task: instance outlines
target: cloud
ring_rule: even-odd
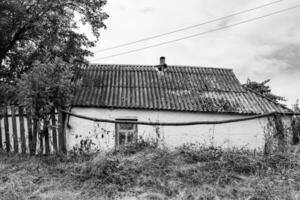
[[[119,10],[124,11],[126,10],[126,7],[123,5],[119,5],[118,8]]]
[[[285,70],[288,71],[300,71],[300,43],[296,43],[298,44],[289,44],[285,46],[284,46],[277,50],[273,52],[268,55],[264,56],[264,58],[270,60],[274,60],[278,62],[279,63],[284,63],[286,66]]]
[[[154,9],[150,7],[145,7],[147,8],[142,9],[142,13],[150,13],[154,11]]]
[[[192,38],[149,49],[104,60],[100,60],[97,62],[112,63],[155,64],[160,56],[165,55],[169,64],[222,67],[232,68],[241,82],[245,82],[248,77],[256,81],[271,79],[270,85],[276,94],[287,97],[293,103],[297,97],[300,85],[300,19],[300,10],[290,10],[290,11],[241,25]],[[190,0],[187,4],[179,0],[130,0],[128,1],[111,1],[108,5],[108,13],[111,17],[108,21],[108,30],[103,31],[101,40],[95,50],[143,38],[214,19],[271,2],[273,0],[228,0],[224,1],[218,0]],[[142,43],[103,53],[95,53],[95,58],[114,54],[190,35],[226,26],[273,12],[296,5],[299,0],[289,0],[247,13],[189,30]]]

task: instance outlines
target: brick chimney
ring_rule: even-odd
[[[161,57],[160,58],[160,64],[157,66],[159,71],[162,71],[167,68],[167,65],[165,61],[166,61],[165,57],[163,56]]]
[[[165,65],[165,57],[161,56],[163,57],[160,57],[160,64],[161,66]]]

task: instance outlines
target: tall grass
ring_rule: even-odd
[[[256,186],[264,181],[272,181],[272,178],[279,179],[283,181],[294,172],[298,173],[298,162],[292,155],[285,153],[278,153],[265,156],[259,152],[255,152],[243,149],[230,149],[226,150],[219,148],[207,147],[191,145],[185,145],[174,150],[153,148],[151,145],[144,148],[139,147],[137,152],[135,146],[131,146],[120,151],[97,155],[94,159],[78,166],[75,170],[81,179],[87,180],[96,178],[99,180],[98,184],[105,188],[108,195],[117,193],[108,191],[130,192],[135,193],[136,187],[144,191],[150,191],[164,195],[170,198],[175,198],[189,188],[200,188],[208,185],[216,190],[218,188],[235,187],[242,183],[247,184],[255,183],[248,188],[250,192],[247,194],[243,191],[234,191],[227,194],[229,198],[235,199],[235,195],[242,197],[251,196],[259,198],[264,198],[269,195],[268,199],[272,199],[272,195],[278,195],[284,199],[285,195],[273,191],[273,187],[265,188],[266,187],[258,188]],[[291,191],[295,189],[291,184]]]
[[[158,148],[156,144],[144,142],[125,147],[117,151],[104,152],[91,155],[86,159],[78,158],[73,154],[71,158],[64,157],[40,158],[28,158],[22,159],[6,157],[6,159],[1,159],[0,190],[0,199],[60,199],[121,199],[125,198],[138,199],[246,199],[292,199],[300,199],[300,175],[298,159],[287,153],[276,153],[268,155],[243,149],[225,149],[192,145],[185,145],[176,149]]]

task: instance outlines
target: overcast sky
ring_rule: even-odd
[[[274,94],[284,96],[289,100],[285,103],[290,106],[300,97],[300,8],[292,10],[253,22],[247,23],[227,29],[153,48],[129,54],[105,59],[100,58],[178,38],[226,26],[300,4],[299,0],[284,0],[279,3],[241,15],[171,35],[121,48],[108,51],[95,53],[94,57],[89,59],[94,63],[130,64],[146,64],[153,65],[158,64],[160,56],[165,56],[168,65],[182,65],[203,66],[225,68],[232,68],[242,84],[248,79],[258,81],[271,79],[270,84]],[[106,21],[107,29],[101,31],[101,37],[93,52],[120,44],[171,31],[228,15],[275,1],[275,0],[180,0],[109,0],[104,9],[111,17]]]

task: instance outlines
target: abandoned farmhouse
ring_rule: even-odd
[[[79,70],[82,86],[77,90],[70,112],[90,117],[115,120],[159,122],[171,122],[212,121],[233,119],[247,117],[259,114],[274,112],[291,112],[288,108],[270,100],[242,86],[231,69],[167,65],[163,56],[159,65],[148,66],[142,65],[121,65],[95,64],[83,67]],[[173,126],[155,126],[131,124],[119,124],[95,122],[70,116],[67,121],[68,125],[66,130],[67,144],[69,150],[83,139],[88,138],[92,139],[96,147],[105,150],[112,149],[139,140],[154,140],[169,147],[174,147],[189,143],[227,147],[244,147],[252,149],[263,149],[265,142],[265,137],[269,129],[269,121],[267,117],[245,121],[215,125]],[[290,117],[285,116],[283,122],[290,123]]]

